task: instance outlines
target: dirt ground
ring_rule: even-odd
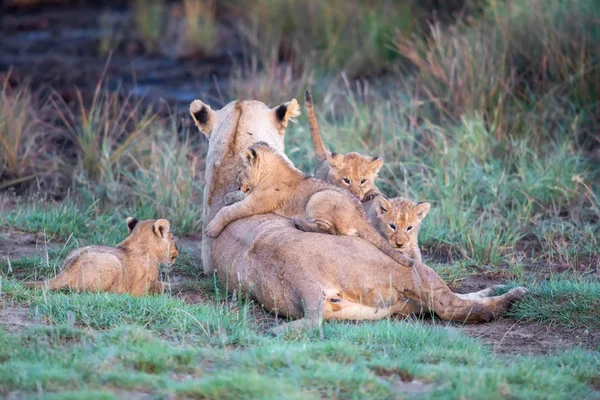
[[[578,346],[589,349],[597,349],[600,345],[600,332],[583,329],[570,329],[560,326],[525,322],[512,319],[500,319],[489,323],[467,324],[427,319],[426,323],[442,326],[462,332],[491,346],[496,354],[508,356],[532,354],[546,354],[569,349]],[[52,243],[47,244],[42,234],[33,234],[14,231],[0,231],[0,259],[13,259],[28,255],[44,254],[46,248],[60,245]],[[0,325],[11,332],[22,330],[33,324],[42,322],[31,318],[28,309],[6,304],[0,297]],[[186,276],[175,273],[170,276],[173,295],[191,304],[213,302],[209,295],[194,287],[194,280]],[[454,291],[462,293],[480,290],[491,285],[504,283],[501,278],[482,275],[466,277]],[[265,332],[282,321],[275,316],[267,312],[260,306],[251,306],[251,314],[259,331]],[[200,237],[187,237],[177,240],[181,249],[190,254],[190,262],[200,267]],[[236,307],[234,300],[232,307]]]

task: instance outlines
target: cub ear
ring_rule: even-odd
[[[216,117],[216,113],[210,107],[199,100],[194,100],[190,105],[190,113],[196,125],[203,134],[208,138],[209,138],[211,134],[214,121]]]
[[[272,109],[275,115],[276,120],[278,125],[278,131],[281,136],[285,133],[288,121],[295,122],[293,118],[300,116],[300,107],[296,99],[293,99],[290,101],[282,104]]]
[[[381,195],[378,196],[373,199],[376,208],[377,216],[380,216],[379,217],[386,214],[387,213],[391,210],[391,205],[388,200]]]
[[[153,232],[158,236],[164,239],[164,235],[170,231],[170,224],[168,220],[164,219],[159,219],[154,223],[153,228]]]
[[[384,160],[379,157],[373,157],[373,158],[369,165],[374,174],[377,174],[380,170],[382,168]]]
[[[415,209],[416,215],[420,220],[424,219],[430,209],[430,203],[425,202],[421,202],[416,205],[414,209]]]
[[[138,220],[132,217],[128,217],[126,220],[126,222],[128,229],[129,233],[131,233],[137,224],[138,222]]]
[[[252,165],[257,158],[257,153],[255,149],[251,146],[246,149],[242,150],[240,155],[242,162],[243,165],[248,167]]]
[[[338,169],[341,165],[343,162],[343,155],[338,154],[334,152],[330,152],[327,157],[329,165],[332,168]]]

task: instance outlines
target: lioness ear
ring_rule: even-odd
[[[296,99],[292,99],[291,101],[281,104],[273,109],[278,126],[278,131],[280,135],[283,135],[287,126],[288,121],[295,122],[293,118],[300,116],[300,107]]]
[[[208,138],[210,137],[212,131],[212,127],[215,119],[215,113],[210,107],[199,100],[194,100],[190,105],[190,113],[196,125],[203,134]]]
[[[129,233],[131,233],[137,224],[138,222],[138,220],[132,217],[128,217],[126,220],[126,222],[128,229]]]
[[[374,201],[376,205],[377,216],[381,216],[387,213],[391,210],[391,205],[388,200],[383,197],[384,196],[378,195],[374,200]]]
[[[374,157],[370,163],[371,164],[369,164],[374,174],[377,174],[383,165],[383,159],[382,159],[378,157]]]
[[[331,152],[327,157],[330,168],[331,167],[336,169],[340,167],[342,162],[343,162],[343,156],[334,152]]]
[[[416,215],[421,221],[426,216],[430,209],[430,204],[425,202],[421,202],[423,203],[418,203],[415,207]]]
[[[244,166],[251,166],[256,159],[257,158],[257,154],[256,150],[252,147],[243,150],[242,151],[240,155],[242,162]]]
[[[159,219],[154,223],[153,228],[153,232],[158,236],[164,239],[164,235],[170,231],[170,224],[168,220],[164,219]]]

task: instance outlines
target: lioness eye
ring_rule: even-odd
[[[397,228],[395,224],[389,224],[389,226],[394,232]]]
[[[413,226],[408,226],[406,230],[408,232],[410,232],[413,228]]]
[[[361,185],[361,186],[365,184],[366,183],[366,179],[362,179],[360,183]]]
[[[344,183],[348,185],[350,184],[350,180],[347,178],[343,178]]]

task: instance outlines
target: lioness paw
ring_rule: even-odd
[[[517,287],[510,290],[506,293],[506,296],[510,298],[511,301],[514,301],[519,300],[526,296],[526,295],[529,291],[527,288],[523,287]]]

